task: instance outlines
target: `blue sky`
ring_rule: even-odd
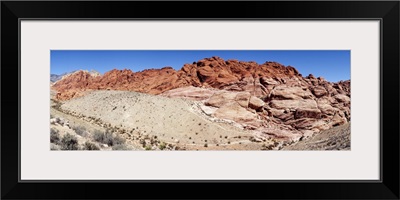
[[[290,65],[294,67],[304,76],[311,74],[317,77],[322,76],[327,80],[333,82],[350,79],[350,50],[51,50],[51,74],[60,74],[80,69],[89,70],[93,69],[103,74],[108,71],[114,69],[130,69],[135,72],[151,68],[161,68],[169,65],[178,71],[186,63],[192,63],[207,57],[218,56],[225,60],[232,59],[236,59],[240,61],[254,61],[261,64],[267,61],[275,61],[284,65]]]

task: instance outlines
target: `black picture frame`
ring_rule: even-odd
[[[1,112],[1,199],[146,199],[150,198],[154,199],[173,198],[171,199],[210,198],[239,199],[261,198],[274,199],[399,199],[399,23],[399,13],[400,3],[396,1],[294,1],[255,1],[251,2],[237,1],[204,2],[174,1],[149,1],[145,2],[133,1],[18,1],[1,1],[1,8]],[[204,181],[117,181],[99,182],[95,181],[19,182],[19,156],[20,108],[20,93],[19,62],[19,27],[20,19],[162,19],[206,19],[306,19],[310,20],[329,19],[343,20],[354,19],[381,19],[381,137],[381,181],[375,181]],[[212,8],[209,12],[201,11]]]

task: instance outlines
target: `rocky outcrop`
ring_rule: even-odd
[[[217,90],[202,88],[192,86],[188,86],[188,87],[177,88],[175,89],[169,90],[159,95],[173,98],[177,97],[178,98],[182,98],[199,101],[209,99]]]
[[[218,92],[211,96],[205,103],[205,105],[210,106],[216,107],[218,108],[235,100],[237,96],[239,96],[238,98],[239,100],[241,95],[240,93],[230,92],[225,92],[221,91],[223,92]]]
[[[207,58],[191,64],[185,64],[181,69],[177,71],[170,67],[165,67],[161,69],[151,69],[138,72],[133,72],[127,69],[123,70],[111,70],[103,75],[95,74],[81,70],[71,74],[56,82],[52,87],[61,94],[56,97],[60,100],[65,100],[76,97],[85,90],[121,90],[134,91],[152,94],[159,94],[177,88],[190,86],[208,88],[224,89],[230,91],[244,91],[249,92],[255,96],[260,96],[268,94],[273,85],[284,83],[289,79],[293,78],[297,79],[302,77],[297,70],[290,66],[284,66],[275,62],[267,62],[262,64],[258,64],[254,62],[243,62],[235,60],[224,60],[218,57]]]
[[[282,85],[274,88],[269,94],[270,98],[275,99],[283,99],[293,100],[308,99],[312,99],[313,97],[312,93],[309,91],[307,87],[300,87],[296,86],[292,87],[286,85]]]
[[[350,81],[345,81],[337,83],[332,83],[328,82],[322,78],[316,78],[312,75],[302,78],[290,78],[283,82],[269,82],[275,84],[269,89],[269,93],[258,97],[253,95],[249,92],[236,92],[224,90],[220,90],[204,100],[203,110],[208,110],[208,115],[220,118],[231,120],[240,123],[244,127],[258,132],[257,137],[260,140],[273,137],[273,138],[288,142],[295,142],[303,138],[307,138],[318,132],[350,122]],[[263,79],[264,83],[271,80]],[[216,109],[210,110],[211,107]],[[226,107],[230,109],[222,109]]]
[[[231,102],[222,106],[218,109],[215,111],[214,116],[218,118],[232,120],[238,123],[242,123],[253,122],[257,119],[257,115],[244,108],[236,102]]]

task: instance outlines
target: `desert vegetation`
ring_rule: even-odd
[[[113,150],[131,150],[135,149],[128,144],[124,138],[113,132],[109,129],[105,129],[105,131],[97,130],[89,131],[85,126],[81,125],[70,126],[68,120],[52,115],[51,121],[50,136],[50,149],[53,150]]]
[[[97,142],[108,145],[108,146],[112,146],[121,145],[125,143],[125,139],[113,133],[108,129],[104,132],[98,131],[95,131],[93,134],[93,139]]]

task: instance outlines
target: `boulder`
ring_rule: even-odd
[[[193,100],[202,101],[200,100],[205,100],[211,97],[215,92],[216,91],[209,88],[202,88],[191,86],[187,86],[189,87],[185,87],[173,89],[165,92],[159,95],[174,98],[183,98]]]
[[[276,118],[277,118],[283,121],[287,121],[292,119],[294,118],[294,114],[293,112],[289,112],[285,111],[285,112],[281,114],[276,116]]]
[[[271,99],[280,100],[297,100],[308,99],[312,99],[313,97],[312,93],[306,88],[296,87],[281,86],[277,86],[271,91],[270,96]]]
[[[319,98],[327,94],[327,92],[325,88],[321,86],[317,86],[312,88],[312,93],[318,98]]]
[[[295,109],[295,110],[303,108],[304,109],[318,109],[316,101],[311,99],[301,99],[299,100],[274,100],[270,101],[269,105],[271,108],[282,109]]]
[[[255,110],[257,110],[261,108],[265,105],[264,101],[263,101],[260,99],[254,96],[251,96],[249,101],[248,104],[249,107]]]
[[[331,125],[329,126],[336,126],[341,125],[347,122],[347,119],[344,117],[344,113],[340,111],[338,111],[331,119],[329,124]]]
[[[285,122],[285,124],[290,125],[294,127],[299,130],[302,129],[307,130],[311,130],[316,126],[320,126],[322,121],[316,119],[310,118],[303,118],[299,119],[292,120]]]
[[[201,110],[207,115],[210,116],[219,108],[209,106],[202,105],[200,106]]]
[[[338,102],[349,103],[350,101],[350,97],[349,97],[346,95],[340,94],[335,95],[334,97]]]
[[[205,102],[205,105],[210,106],[216,107],[218,108],[227,103],[233,101],[236,97],[237,94],[232,92],[218,92],[214,94]]]
[[[276,117],[281,115],[286,111],[282,109],[269,108],[268,106],[267,110],[269,114],[270,112],[270,116]]]
[[[255,120],[257,120],[257,115],[249,111],[241,106],[237,103],[236,102],[232,102],[221,107],[215,111],[214,116],[218,118],[232,120],[236,122],[247,122]]]
[[[297,109],[294,115],[295,120],[296,119],[305,118],[320,118],[321,116],[321,111],[318,109],[298,108],[300,109]]]
[[[241,92],[236,95],[235,100],[238,104],[245,108],[247,108],[249,106],[250,94],[249,92]]]

